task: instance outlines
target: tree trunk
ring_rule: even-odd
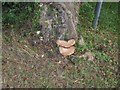
[[[41,29],[42,34],[44,38],[44,42],[51,42],[51,40],[57,41],[55,40],[59,39],[64,40],[75,39],[77,42],[78,37],[76,29],[78,20],[78,14],[80,3],[66,2],[58,2],[56,3],[47,3],[43,5],[44,9],[41,13],[40,24],[42,28]]]

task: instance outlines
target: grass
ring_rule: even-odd
[[[37,2],[32,3],[20,2],[22,3],[18,2],[3,2],[2,5],[2,14],[3,12],[2,17],[2,21],[3,25],[9,26],[13,28],[18,27],[24,22],[27,22],[25,21],[30,20],[31,23],[32,21],[32,26],[31,26],[34,32],[34,30],[36,30],[38,24],[38,20],[40,17],[40,12],[42,9],[39,5],[39,3]],[[9,10],[8,8],[9,6]]]
[[[109,67],[113,67],[117,69],[115,62],[116,64],[117,62],[117,58],[118,40],[118,19],[118,3],[103,3],[100,16],[98,25],[96,30],[93,30],[92,25],[92,23],[94,18],[94,14],[95,4],[97,3],[82,3],[80,7],[79,17],[78,30],[77,30],[80,36],[82,33],[83,39],[84,37],[85,44],[84,46],[80,46],[79,44],[76,45],[77,51],[78,52],[85,51],[83,50],[88,49],[94,53],[95,55],[96,61],[95,59],[94,63],[87,62],[84,60],[85,61],[79,64],[81,64],[85,65],[85,66],[81,68],[80,72],[77,74],[80,74],[80,76],[84,76],[83,84],[87,85],[87,87],[93,87],[91,86],[98,87],[112,87],[117,86],[118,80],[116,75],[114,75],[115,71],[114,73],[110,68],[107,68],[106,64]],[[94,79],[92,79],[90,75],[89,70],[91,70],[97,73],[101,73],[99,74],[94,76]],[[100,66],[100,62],[102,62],[102,66],[101,68]],[[102,67],[103,67],[104,70],[101,70]],[[90,68],[94,68],[93,70]],[[80,61],[82,60],[80,59],[79,59]]]

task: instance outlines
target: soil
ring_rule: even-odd
[[[3,87],[46,87],[46,83],[48,87],[49,82],[51,87],[66,87],[67,83],[62,75],[63,75],[70,69],[74,67],[74,65],[68,60],[58,53],[55,53],[58,51],[55,51],[49,46],[43,43],[39,40],[37,39],[41,36],[39,34],[37,37],[36,31],[31,33],[29,23],[25,24],[18,30],[14,31],[10,30],[9,33],[7,30],[3,31],[3,40],[2,44],[3,54],[2,52],[3,59],[2,63],[3,77]],[[24,39],[21,43],[20,40],[22,36],[21,33],[28,33],[27,37],[24,37]],[[8,39],[4,38],[6,37],[10,39],[10,42],[6,40]],[[36,43],[33,42],[37,41],[36,42]]]

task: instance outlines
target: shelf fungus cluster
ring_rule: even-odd
[[[72,55],[75,51],[75,46],[74,48],[75,42],[75,40],[73,39],[71,39],[67,41],[61,40],[57,40],[57,42],[56,42],[59,47],[59,51],[62,55],[66,57],[67,56]]]

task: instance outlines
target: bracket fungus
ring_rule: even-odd
[[[70,40],[67,41],[69,42],[62,40],[57,40],[57,44],[60,46],[68,48],[69,47],[73,46],[75,44],[75,40],[74,39],[70,39]]]
[[[73,46],[68,48],[60,47],[59,48],[60,53],[64,56],[68,56],[74,53],[75,51],[75,47]]]
[[[75,51],[75,47],[73,45],[75,44],[75,40],[73,39],[71,39],[67,41],[61,40],[57,40],[57,42],[56,42],[59,47],[59,50],[62,55],[65,56],[65,57],[70,55],[74,53]]]

